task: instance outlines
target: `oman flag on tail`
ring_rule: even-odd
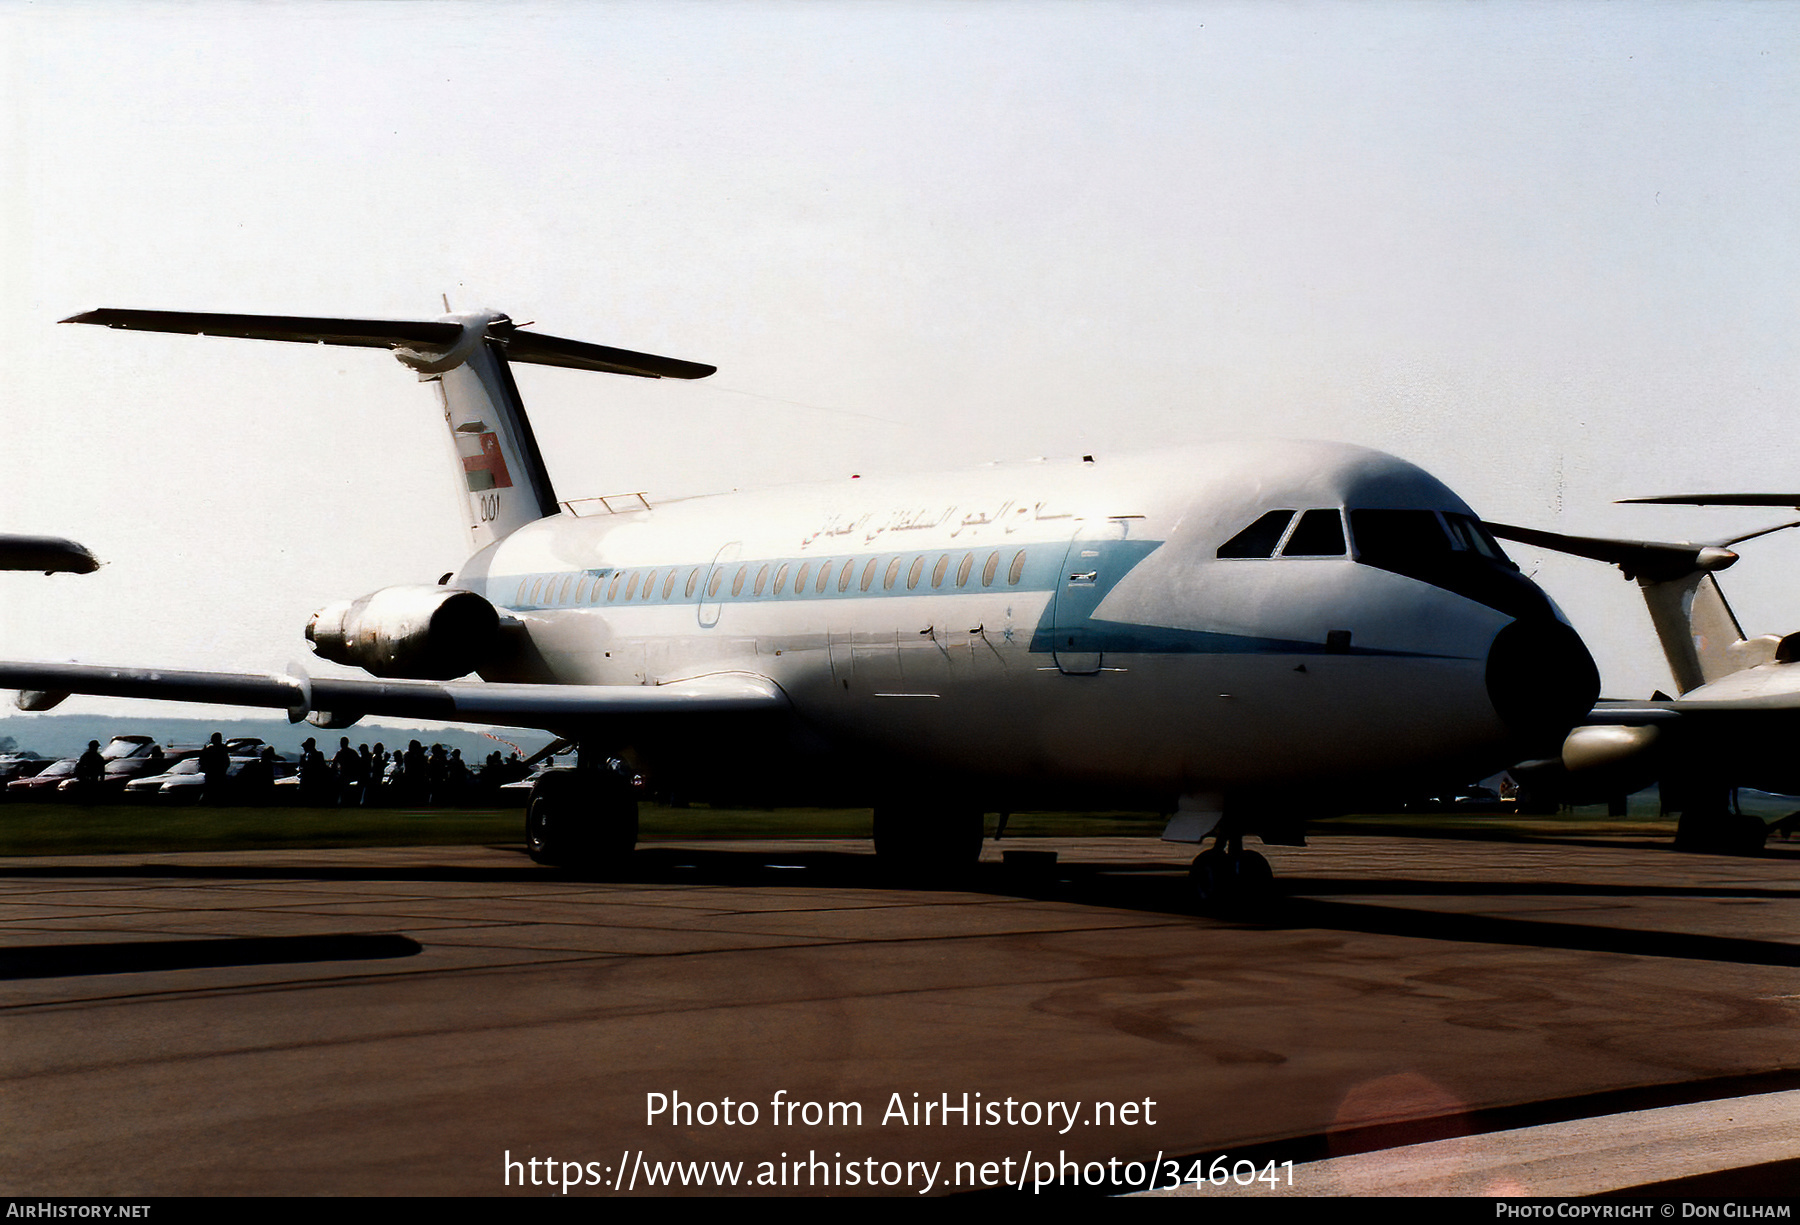
[[[476,435],[458,433],[456,438],[469,492],[512,487],[512,483],[497,435],[491,431]]]

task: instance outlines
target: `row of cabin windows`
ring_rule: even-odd
[[[916,589],[924,579],[927,555],[914,555],[909,562],[900,555],[889,559],[871,558],[862,563],[858,578],[858,559],[846,559],[840,567],[831,559],[818,564],[816,575],[812,563],[762,563],[751,576],[752,563],[741,564],[730,579],[729,594],[741,596],[748,582],[753,596],[784,594],[791,572],[793,595],[825,594],[833,584],[839,593],[847,592],[856,581],[861,592],[871,591],[879,577],[882,590],[892,590],[900,583],[903,565],[906,590]],[[674,567],[666,571],[615,571],[610,578],[586,574],[521,580],[515,603],[522,606],[616,603],[653,600],[661,576],[661,600],[671,600],[682,568]],[[962,556],[954,573],[954,588],[968,587],[977,557],[972,551]],[[989,554],[978,572],[982,587],[994,586],[1002,557],[998,551]],[[939,555],[930,572],[930,587],[943,588],[950,572],[951,554]],[[1027,551],[1017,551],[1006,572],[1006,584],[1016,586],[1023,577]],[[682,587],[683,599],[693,599],[706,567],[690,567]],[[717,598],[727,575],[724,567],[714,567],[706,588],[706,598]]]
[[[1347,513],[1360,561],[1390,569],[1391,562],[1426,559],[1455,553],[1472,554],[1510,568],[1512,564],[1491,534],[1476,518],[1458,513],[1421,510],[1353,509]],[[1342,557],[1348,552],[1342,512],[1336,509],[1311,509],[1302,513],[1292,509],[1270,510],[1218,548],[1217,558],[1268,558],[1279,554],[1284,557]]]

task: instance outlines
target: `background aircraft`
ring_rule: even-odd
[[[1657,781],[1665,809],[1682,813],[1676,841],[1687,849],[1753,853],[1764,845],[1768,828],[1761,819],[1734,811],[1733,794],[1740,785],[1789,795],[1800,791],[1800,666],[1800,634],[1746,636],[1714,576],[1739,560],[1731,546],[1800,524],[1790,522],[1706,544],[1673,543],[1576,536],[1490,523],[1496,536],[1614,564],[1640,588],[1677,689],[1674,700],[1658,693],[1648,701],[1602,701],[1584,726],[1571,731],[1557,756],[1515,767],[1515,776],[1532,787],[1574,803],[1624,795]],[[1627,500],[1637,503],[1800,507],[1800,496],[1783,494],[1685,495]]]
[[[1268,867],[1241,839],[1295,840],[1301,818],[1433,774],[1455,781],[1555,745],[1594,701],[1599,679],[1586,649],[1545,595],[1512,565],[1466,504],[1424,471],[1382,453],[1330,443],[1241,443],[1121,461],[996,466],[975,472],[696,498],[653,508],[642,495],[559,505],[508,365],[518,360],[647,377],[704,378],[712,367],[527,332],[493,311],[409,322],[101,309],[71,320],[120,328],[386,348],[439,392],[475,555],[435,586],[394,586],[321,608],[305,629],[317,653],[380,679],[356,680],[43,664],[0,664],[0,683],[40,692],[37,709],[69,692],[281,707],[329,727],[377,713],[545,728],[580,744],[583,768],[548,775],[530,798],[526,827],[534,856],[548,862],[614,860],[635,843],[636,803],[603,761],[618,756],[688,794],[873,804],[878,854],[909,868],[961,864],[979,852],[983,812],[1033,805],[1156,805],[1175,814],[1167,837],[1216,845],[1195,860],[1196,889],[1207,898],[1260,887]]]

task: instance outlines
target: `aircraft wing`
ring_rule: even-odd
[[[314,713],[337,717],[374,715],[555,730],[573,727],[589,729],[609,724],[636,728],[690,717],[781,712],[789,707],[786,695],[772,680],[750,673],[726,672],[658,685],[493,684],[468,681],[369,680],[111,667],[97,665],[0,662],[0,688],[22,689],[21,707],[47,710],[69,693],[283,709],[294,722]]]
[[[94,572],[99,564],[86,547],[61,537],[0,534],[0,570],[41,570],[47,573],[62,572],[82,574]]]

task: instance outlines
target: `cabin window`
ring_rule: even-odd
[[[586,601],[587,591],[592,577],[584,573],[577,584],[573,601],[578,604]]]
[[[1336,509],[1315,509],[1304,512],[1282,550],[1283,557],[1342,557],[1346,551],[1341,515]]]
[[[916,588],[920,580],[923,571],[924,557],[920,555],[915,557],[908,572],[907,585],[909,590]]]
[[[624,595],[624,598],[627,602],[635,597],[636,590],[640,575],[635,570],[631,572]]]
[[[836,589],[841,593],[847,591],[853,576],[855,564],[854,559],[847,559],[840,572]]]
[[[771,586],[771,594],[776,595],[780,594],[784,588],[789,568],[788,564],[783,563],[777,570]]]
[[[817,593],[823,594],[827,589],[831,572],[831,564],[827,562],[822,562],[820,568],[815,589]]]
[[[886,570],[883,581],[883,588],[892,590],[898,577],[901,561],[898,556],[891,560]]]
[[[956,586],[960,588],[965,585],[970,575],[973,563],[973,553],[967,553],[959,564],[956,576]]]
[[[950,557],[946,554],[940,556],[933,569],[931,583],[934,588],[941,587],[946,573]]]
[[[865,565],[860,584],[860,589],[865,592],[870,589],[878,566],[878,559],[871,558]]]
[[[997,572],[1000,556],[998,551],[990,554],[983,567],[982,574],[982,583],[984,587],[991,586]]]
[[[671,597],[672,592],[677,576],[677,570],[672,567],[668,573],[663,586],[662,597],[663,601],[668,601]]]
[[[707,589],[708,598],[716,597],[724,575],[723,568],[714,567]]]
[[[753,586],[753,594],[760,596],[764,590],[769,572],[769,565],[763,564],[758,571]]]
[[[1295,512],[1291,509],[1268,511],[1220,547],[1215,555],[1220,558],[1266,558],[1272,555]]]
[[[685,586],[684,594],[684,598],[691,598],[694,594],[700,574],[700,568],[696,567],[691,570]]]
[[[556,598],[556,603],[567,603],[570,589],[573,582],[573,575],[564,577],[558,596]]]
[[[624,578],[624,571],[616,571],[612,581],[608,588],[607,597],[607,602],[612,602],[615,598],[618,592],[620,585]]]
[[[518,592],[515,600],[515,604],[524,605],[529,579],[521,579]]]
[[[733,577],[731,593],[734,597],[740,595],[748,575],[748,564],[740,566]]]
[[[1026,559],[1026,551],[1020,550],[1013,559],[1008,572],[1008,585],[1017,585],[1021,580]]]
[[[642,598],[647,601],[652,598],[657,575],[657,571],[651,570],[644,578],[642,590]]]
[[[810,563],[803,562],[795,577],[794,590],[794,595],[803,595],[806,588],[810,570]]]
[[[530,603],[534,606],[540,606],[544,581],[540,578],[533,582],[532,586]]]

